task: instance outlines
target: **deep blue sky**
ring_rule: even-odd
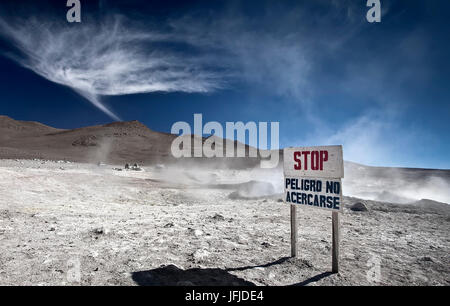
[[[82,1],[82,23],[67,24],[65,1],[1,1],[0,11],[0,113],[17,119],[39,121],[62,129],[106,123],[114,120],[99,105],[124,120],[139,120],[154,130],[169,132],[173,123],[180,120],[192,122],[194,113],[202,113],[204,121],[279,121],[281,146],[344,144],[344,159],[372,165],[435,168],[450,169],[450,92],[449,87],[450,21],[447,16],[450,9],[450,1],[382,0],[382,23],[371,24],[366,21],[366,1],[249,1]]]

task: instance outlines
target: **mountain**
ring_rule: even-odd
[[[7,159],[35,159],[33,158],[94,163],[102,162],[116,164],[132,163],[136,162],[142,164],[172,163],[181,161],[172,157],[171,150],[172,141],[178,136],[171,134],[153,131],[139,121],[115,122],[103,125],[91,126],[68,130],[54,128],[37,122],[21,121],[4,116],[0,116],[0,158]],[[183,163],[200,163],[209,165],[238,168],[255,166],[259,162],[259,158],[220,158],[220,162],[217,158],[190,158],[183,159]],[[187,135],[191,140],[197,136]],[[202,138],[203,143],[209,138]],[[249,147],[245,145],[247,153]],[[235,148],[238,142],[234,142]]]
[[[154,132],[138,121],[118,122],[102,125],[79,128],[71,130],[56,129],[36,122],[18,121],[5,116],[0,116],[0,158],[33,158],[87,162],[108,162],[113,163],[154,161],[159,158],[168,156],[170,152],[170,144],[175,136],[170,134]]]

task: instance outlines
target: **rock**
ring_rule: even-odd
[[[213,219],[217,221],[223,221],[226,219],[221,215],[216,213],[212,218]]]
[[[194,231],[194,235],[198,237],[199,236],[203,235],[203,231],[197,229]]]
[[[97,228],[93,230],[93,233],[98,234],[103,234],[103,228]]]
[[[427,256],[423,256],[425,257],[420,258],[420,261],[427,262],[434,262],[434,261],[431,257]]]
[[[204,259],[210,255],[210,252],[206,251],[208,250],[201,249],[203,250],[198,250],[193,253],[192,256],[196,261],[199,261]]]
[[[354,203],[350,208],[350,210],[355,211],[361,212],[365,212],[369,210],[368,209],[367,207],[364,203],[360,202],[356,202],[358,203]]]
[[[397,230],[396,229],[393,233],[398,236],[400,236],[404,233],[401,231]]]
[[[142,171],[142,167],[141,169],[137,163],[135,163],[131,168],[131,170],[138,171]]]
[[[92,233],[97,235],[108,234],[109,232],[109,230],[108,230],[103,227],[98,227],[100,228],[96,228],[92,230]]]
[[[170,222],[168,223],[165,225],[164,224],[164,228],[170,228],[174,226],[174,223]]]

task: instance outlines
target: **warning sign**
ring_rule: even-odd
[[[286,203],[325,209],[338,212],[342,210],[342,192],[341,179],[344,175],[342,146],[321,146],[317,147],[288,148],[284,149],[284,177],[285,195],[284,200]]]
[[[312,206],[317,208],[321,208],[334,211],[341,211],[342,207],[341,198],[342,195],[341,190],[341,183],[340,179],[324,179],[285,177],[285,202],[291,204],[298,204],[304,206]]]
[[[284,151],[284,173],[287,177],[292,176],[296,177],[296,176],[324,178],[343,178],[344,174],[343,159],[342,146],[319,146],[317,147],[285,148]]]

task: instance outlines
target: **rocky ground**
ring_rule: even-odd
[[[398,205],[344,197],[345,210],[341,216],[340,274],[331,274],[331,212],[304,208],[298,208],[299,238],[299,256],[295,259],[290,258],[290,238],[289,207],[280,200],[281,196],[267,195],[259,198],[251,197],[270,183],[278,190],[275,181],[281,181],[281,173],[270,175],[253,171],[209,170],[156,167],[145,167],[143,171],[113,170],[116,166],[33,160],[0,160],[0,285],[270,285],[450,285],[449,252],[450,209],[448,205],[436,205],[430,210],[425,202],[420,205]],[[355,202],[363,202],[369,211],[353,211],[349,209]]]

